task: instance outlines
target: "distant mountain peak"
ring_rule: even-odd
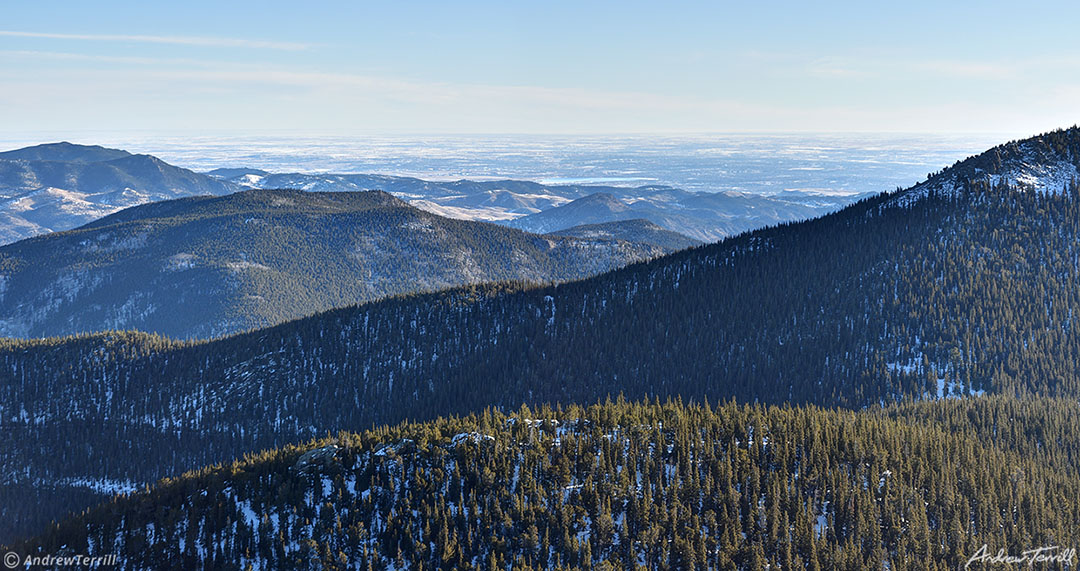
[[[63,141],[55,143],[49,143],[37,145],[0,153],[0,160],[11,160],[46,161],[82,163],[88,163],[108,161],[131,156],[129,152],[123,150],[108,148],[96,145],[83,145]]]
[[[236,184],[171,165],[154,156],[95,146],[79,145],[64,141],[24,148],[0,154],[0,196],[8,200],[0,205],[0,243],[8,243],[47,232],[68,230],[117,211],[121,208],[137,204],[187,196],[228,194],[241,188]]]
[[[107,161],[111,163],[133,164],[158,165],[168,165],[164,161],[152,155],[144,154],[128,154],[128,155]]]
[[[628,204],[609,192],[596,192],[570,202],[562,207],[567,210],[589,208],[601,208],[611,212],[621,212],[629,210]]]
[[[269,172],[261,169],[244,167],[236,167],[234,168],[219,168],[209,171],[203,174],[219,178],[230,179],[247,175],[266,176],[270,174]]]
[[[586,196],[578,200],[582,202],[594,202],[617,203],[621,203],[621,201],[610,192],[597,192]]]

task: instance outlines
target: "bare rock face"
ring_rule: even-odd
[[[333,465],[340,447],[334,444],[330,444],[322,447],[311,450],[301,455],[294,466],[294,469],[300,472],[316,472]]]

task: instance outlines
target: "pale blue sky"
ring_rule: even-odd
[[[1074,33],[1080,10],[1072,1],[1026,6],[1016,2],[693,2],[380,2],[8,2],[0,20],[0,123],[8,132],[134,130],[163,133],[289,130],[316,133],[567,133],[776,131],[983,132],[1030,134],[1080,122],[1080,43]]]

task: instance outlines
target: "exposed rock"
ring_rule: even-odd
[[[481,434],[477,432],[470,432],[466,433],[461,433],[454,436],[451,441],[451,446],[457,447],[465,443],[472,443],[478,445],[487,443],[489,444],[493,444],[495,440],[493,436]]]
[[[313,471],[330,466],[335,462],[340,447],[334,444],[311,450],[301,455],[294,466],[295,469],[302,472]]]

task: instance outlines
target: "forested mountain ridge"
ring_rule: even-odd
[[[118,149],[112,149],[95,145],[85,145],[73,144],[66,141],[62,142],[37,145],[9,151],[0,152],[0,160],[47,161],[79,163],[89,163],[107,161],[130,157],[131,153]]]
[[[470,416],[386,427],[253,454],[235,464],[201,469],[103,505],[53,527],[44,535],[9,547],[21,557],[65,551],[96,556],[116,553],[124,569],[204,568],[441,569],[862,569],[929,570],[962,568],[983,544],[1015,554],[1028,546],[1060,546],[1055,555],[1080,541],[1080,482],[1059,453],[1080,446],[1080,408],[1074,400],[1036,399],[1028,406],[1011,397],[985,397],[854,413],[806,407],[610,403],[587,407],[521,409],[512,415],[490,410]],[[1008,430],[1001,421],[1024,409],[1023,420],[1045,428],[1036,434]],[[951,418],[1001,430],[997,437],[952,431]],[[1032,448],[1033,435],[1051,446]]]
[[[595,224],[585,224],[550,232],[550,235],[584,238],[612,239],[651,244],[674,251],[701,245],[702,242],[690,238],[681,234],[668,230],[645,219],[633,219]]]
[[[9,342],[0,352],[0,420],[12,436],[1,467],[8,476],[0,500],[11,534],[27,533],[44,514],[84,507],[90,502],[57,482],[120,482],[138,486],[171,474],[332,431],[364,429],[377,424],[471,412],[487,405],[515,408],[523,402],[592,402],[610,394],[802,403],[859,408],[899,400],[988,393],[1077,397],[1080,393],[1080,334],[1071,321],[1080,311],[1080,200],[1075,187],[1048,193],[1015,188],[994,180],[961,180],[947,189],[932,184],[870,198],[820,219],[759,230],[587,279],[555,286],[485,285],[397,298],[347,308],[208,343],[178,345],[148,336],[114,335],[65,340]],[[1063,140],[1062,156],[1075,156],[1078,136],[1073,128],[1034,139]],[[148,462],[116,461],[150,449]],[[930,183],[955,175],[948,168]]]
[[[973,182],[980,182],[988,186],[1006,185],[1025,190],[1054,193],[1067,191],[1068,187],[1080,179],[1080,128],[1075,126],[1069,129],[1057,130],[1027,139],[1012,141],[998,146],[978,155],[957,162],[944,170],[928,175],[928,179],[907,192],[898,192],[896,199],[901,202],[915,200],[931,192],[947,193],[954,192]]]
[[[0,247],[0,334],[15,337],[39,337],[118,329],[135,329],[180,338],[208,338],[278,323],[328,309],[399,294],[431,291],[469,283],[521,280],[543,283],[584,277],[668,252],[676,248],[597,238],[540,237],[496,225],[447,219],[418,210],[384,192],[318,193],[261,190],[152,203],[124,210],[71,231],[47,235]]]

